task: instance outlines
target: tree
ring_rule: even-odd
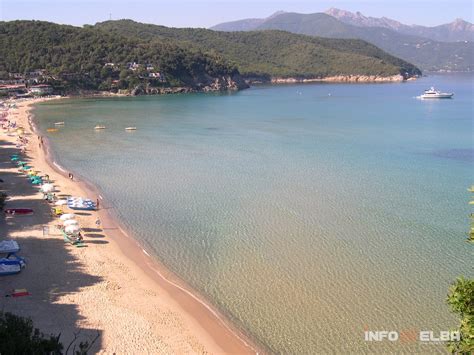
[[[10,313],[6,313],[0,312],[0,342],[0,354],[60,354],[63,347],[59,340],[59,336],[50,335],[49,337],[45,337],[38,329],[33,327],[32,319],[17,316]]]
[[[448,348],[452,353],[471,354],[474,352],[474,279],[467,279],[462,276],[457,278],[455,282],[450,286],[446,302],[451,307],[451,311],[459,315],[460,319],[460,323],[459,327],[460,337],[460,341],[452,341],[448,343]]]

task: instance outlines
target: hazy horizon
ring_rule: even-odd
[[[228,22],[248,18],[265,18],[278,11],[305,13],[323,12],[332,7],[353,12],[359,12],[368,17],[387,17],[408,25],[434,26],[452,22],[457,18],[461,18],[466,21],[473,23],[473,4],[468,0],[441,1],[415,0],[386,1],[382,4],[374,0],[356,1],[337,1],[325,0],[316,2],[307,0],[299,1],[242,0],[238,1],[210,0],[182,0],[168,1],[157,3],[150,0],[141,0],[134,2],[119,0],[104,0],[100,1],[86,0],[81,1],[75,0],[0,0],[0,17],[1,21],[26,20],[40,20],[72,25],[81,26],[109,20],[130,19],[140,22],[156,24],[172,27],[201,27],[208,28],[223,22]]]

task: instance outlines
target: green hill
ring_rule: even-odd
[[[387,76],[401,74],[408,76],[420,74],[419,69],[409,63],[390,55],[376,47],[362,40],[353,40],[318,38],[279,31],[233,32],[221,32],[203,29],[182,29],[139,23],[129,20],[100,22],[93,27],[104,31],[134,39],[151,40],[162,39],[175,40],[191,48],[200,49],[208,53],[217,53],[230,60],[244,76],[299,77],[324,77],[338,75],[372,75]]]
[[[112,81],[117,80],[121,88],[133,88],[140,84],[163,86],[185,86],[198,89],[211,84],[216,78],[225,77],[238,78],[238,70],[218,55],[204,54],[198,50],[184,48],[174,41],[162,40],[144,41],[104,32],[92,27],[81,28],[38,21],[14,21],[12,22],[0,22],[0,52],[3,58],[0,62],[0,71],[5,78],[7,72],[24,73],[43,67],[55,78],[69,86],[84,89],[109,89]],[[144,64],[150,64],[166,78],[166,83],[145,79],[147,75]],[[131,62],[142,63],[143,65],[135,70],[127,70],[127,64]],[[113,66],[106,66],[105,63],[113,63]]]

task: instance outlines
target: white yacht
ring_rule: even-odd
[[[453,98],[451,97],[455,94],[451,93],[443,93],[439,91],[434,89],[434,87],[432,87],[429,89],[424,91],[424,92],[420,97],[420,98],[425,99],[438,99]]]

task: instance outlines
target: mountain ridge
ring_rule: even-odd
[[[474,42],[442,42],[423,37],[402,33],[387,27],[378,27],[358,26],[343,22],[335,17],[324,13],[303,14],[288,12],[265,19],[260,23],[247,24],[238,29],[234,27],[235,31],[255,31],[272,29],[313,36],[332,38],[352,38],[361,39],[373,44],[391,54],[414,64],[427,71],[474,71],[473,64]],[[229,31],[234,29],[228,24],[223,24],[212,27],[213,31],[225,28]],[[240,22],[233,21],[234,26]],[[387,18],[384,22],[391,22]],[[361,14],[355,16],[362,18]],[[347,15],[349,11],[342,14]]]
[[[352,12],[335,8],[329,8],[325,13],[336,18],[345,23],[361,27],[382,27],[391,29],[401,33],[411,35],[423,37],[434,40],[444,42],[469,41],[474,41],[474,25],[460,18],[456,18],[452,22],[434,26],[424,26],[415,24],[411,25],[404,24],[398,21],[385,17],[378,18],[376,17],[368,17],[359,12]]]

